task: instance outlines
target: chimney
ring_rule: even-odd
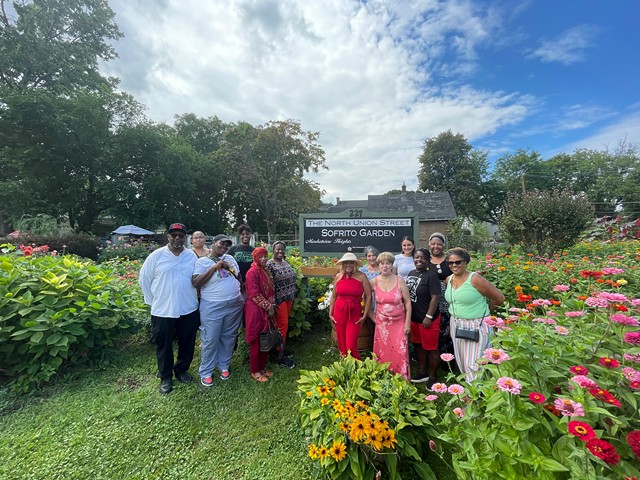
[[[406,192],[406,185],[403,181],[402,188],[402,192]]]
[[[340,203],[340,197],[336,197],[336,205],[339,205]]]

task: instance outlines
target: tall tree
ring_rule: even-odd
[[[308,172],[317,172],[322,168],[327,168],[324,159],[324,151],[317,142],[320,133],[304,131],[299,122],[291,120],[275,121],[256,127],[243,123],[234,126],[226,132],[226,141],[220,152],[225,164],[225,169],[232,173],[235,184],[234,193],[239,205],[243,205],[248,219],[263,222],[270,236],[275,234],[279,227],[293,228],[299,213],[316,210],[319,206],[322,191],[316,183],[303,177]]]
[[[487,171],[487,153],[479,150],[474,150],[462,134],[454,134],[449,130],[434,137],[425,140],[422,153],[419,158],[421,166],[418,176],[419,188],[424,191],[448,191],[451,196],[455,208],[458,215],[468,217],[485,218],[486,208],[482,196],[481,186],[483,177]]]

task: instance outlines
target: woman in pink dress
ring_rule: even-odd
[[[372,280],[376,304],[376,326],[375,330],[373,352],[380,363],[390,363],[389,368],[392,372],[402,375],[405,379],[410,380],[410,371],[407,336],[410,331],[411,319],[411,303],[407,286],[402,278],[393,273],[393,264],[395,257],[390,252],[383,252],[378,257],[381,274]]]

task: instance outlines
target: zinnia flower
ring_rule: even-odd
[[[489,360],[495,364],[499,364],[510,359],[509,355],[505,353],[503,349],[487,348],[483,353],[483,357]]]
[[[566,336],[569,334],[569,330],[565,327],[561,326],[556,326],[556,332],[560,335]]]
[[[444,353],[440,355],[440,358],[444,361],[449,362],[455,359],[455,356],[452,354],[448,353]]]
[[[567,285],[561,284],[553,286],[555,287],[552,289],[557,292],[565,292],[569,290],[571,288]]]
[[[604,308],[608,307],[608,301],[605,299],[594,297],[590,297],[585,300],[585,304],[588,306],[593,307],[597,307]]]
[[[630,381],[640,381],[640,371],[638,371],[631,367],[622,367],[622,372],[626,379]]]
[[[540,404],[545,402],[546,401],[546,397],[540,393],[535,391],[529,394],[529,398],[533,403]]]
[[[615,368],[619,367],[620,363],[616,360],[612,358],[608,357],[601,357],[599,361],[600,364],[608,368]]]
[[[439,393],[443,393],[447,391],[447,385],[443,383],[434,383],[432,386],[431,390]]]
[[[590,388],[589,393],[594,396],[594,397],[614,406],[619,407],[622,405],[609,391],[603,389],[595,388]]]
[[[640,459],[640,430],[633,430],[627,435],[626,440],[629,446],[635,455]]]
[[[634,332],[629,332],[625,333],[624,337],[624,341],[631,344],[640,344],[640,334],[639,330]]]
[[[615,303],[621,303],[628,302],[628,298],[624,295],[618,293],[606,292],[599,292],[597,296],[599,298],[607,300],[608,302]]]
[[[620,460],[620,456],[616,452],[615,447],[607,441],[601,439],[593,438],[587,442],[586,446],[592,454],[601,459],[608,464],[617,464]]]
[[[624,355],[624,359],[627,360],[637,363],[640,363],[640,354],[627,354],[625,353]]]
[[[567,426],[569,433],[577,437],[581,440],[585,442],[593,438],[597,438],[595,432],[591,426],[586,423],[578,421],[570,421]]]
[[[461,385],[457,384],[453,384],[448,387],[448,392],[453,395],[459,395],[463,394],[465,390]]]
[[[589,371],[586,367],[578,365],[576,365],[569,368],[570,372],[576,375],[586,375],[590,372]]]
[[[507,392],[514,394],[519,394],[521,390],[521,386],[519,382],[513,378],[507,377],[502,377],[497,380],[497,384],[500,389]]]
[[[560,412],[563,416],[584,416],[584,410],[581,404],[570,399],[562,399],[560,398],[555,400],[554,405]]]
[[[596,383],[591,379],[584,375],[576,375],[570,378],[571,381],[577,383],[580,387],[587,388],[596,388],[598,387]]]
[[[631,326],[638,326],[639,323],[638,320],[633,317],[628,316],[620,313],[616,313],[612,315],[611,316],[611,321],[612,321],[616,323]]]
[[[438,396],[432,394],[430,395],[425,396],[425,400],[430,401],[434,401],[438,399]]]
[[[464,417],[465,413],[463,409],[459,407],[457,407],[453,409],[453,413],[459,418],[460,418]]]
[[[580,317],[584,315],[584,311],[567,311],[569,312],[565,312],[565,316],[570,317]]]

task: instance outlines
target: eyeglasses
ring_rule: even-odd
[[[176,238],[176,237],[180,238],[184,238],[187,236],[183,233],[170,233],[169,236],[173,237],[171,238]]]
[[[192,237],[192,240],[196,240],[205,239],[205,237]]]
[[[449,261],[449,265],[453,265],[456,266],[460,265],[466,261],[464,260],[459,260],[455,261]]]

